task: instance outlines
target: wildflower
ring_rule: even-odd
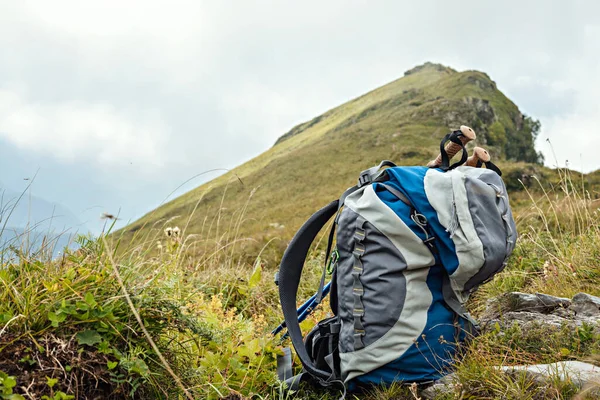
[[[463,396],[463,384],[461,383],[457,383],[454,385],[454,389],[456,393],[461,395],[460,398],[464,397]]]
[[[418,386],[416,382],[414,382],[410,385],[409,389],[410,393],[411,393],[415,400],[419,400],[423,399],[418,395]]]
[[[549,275],[549,262],[547,261],[546,260],[543,266],[543,275],[544,279],[548,279]]]
[[[178,238],[179,237],[181,232],[179,226],[178,228],[177,226],[173,228],[172,233],[174,238]]]
[[[171,227],[167,227],[164,231],[164,232],[167,237],[171,237],[173,234],[173,229]]]
[[[159,241],[157,241],[157,248],[158,250],[162,250],[163,247],[161,242]]]

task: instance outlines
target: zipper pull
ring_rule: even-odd
[[[449,225],[446,231],[450,236],[452,239],[454,235],[459,226],[458,215],[455,201],[453,199],[452,204],[452,212]]]

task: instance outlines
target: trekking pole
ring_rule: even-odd
[[[491,157],[488,151],[484,149],[479,147],[475,147],[473,151],[473,155],[468,158],[466,164],[467,166],[480,168],[484,166],[489,169],[495,172],[500,176],[502,176],[502,171],[491,161]]]
[[[469,127],[462,125],[459,130],[462,134],[459,138],[463,145],[464,146],[469,142],[476,139],[476,135],[474,131]],[[463,149],[458,143],[448,142],[445,147],[445,150],[447,154],[449,159],[453,159],[451,158]],[[431,161],[427,165],[428,167],[433,168],[440,166],[442,163],[442,154],[440,153],[437,158]]]
[[[475,167],[481,167],[484,163],[488,163],[491,159],[490,155],[487,150],[480,147],[475,147],[473,150],[473,155],[467,159],[466,166]]]
[[[298,321],[299,323],[305,320],[319,304],[316,302],[317,294],[315,294],[309,299],[301,306],[297,309]],[[285,322],[282,322],[279,326],[272,331],[272,335],[276,335],[286,328]],[[327,296],[331,288],[331,281],[323,287],[322,297]],[[287,332],[282,338],[283,341],[288,335]]]

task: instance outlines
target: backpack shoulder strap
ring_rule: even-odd
[[[280,265],[279,276],[279,289],[280,301],[287,329],[297,354],[306,372],[320,380],[330,379],[330,373],[316,368],[311,360],[303,342],[303,339],[298,320],[296,307],[297,299],[297,293],[302,272],[306,257],[312,243],[321,229],[338,210],[339,200],[335,200],[325,207],[318,211],[309,218],[296,234],[285,251]]]

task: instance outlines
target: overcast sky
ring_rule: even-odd
[[[427,61],[439,62],[459,70],[476,69],[485,71],[522,110],[542,121],[542,131],[538,145],[550,164],[556,164],[545,139],[550,137],[560,163],[568,159],[572,167],[589,171],[600,167],[600,94],[600,2],[596,1],[305,1],[97,1],[26,1],[0,0],[0,184],[18,192],[24,188],[27,178],[39,171],[33,187],[34,194],[65,205],[94,231],[101,227],[101,212],[120,212],[125,221],[137,218],[160,203],[175,187],[194,175],[213,168],[232,168],[269,148],[276,139],[294,125],[401,76],[405,70]],[[216,174],[208,174],[182,188],[188,190]]]

